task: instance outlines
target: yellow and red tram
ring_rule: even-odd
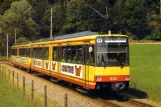
[[[128,38],[126,35],[118,34],[99,34],[92,32],[88,31],[84,32],[72,34],[55,37],[53,41],[41,42],[32,43],[23,45],[16,45],[11,47],[12,51],[11,59],[12,63],[18,66],[33,70],[34,71],[47,75],[56,80],[61,80],[65,81],[87,89],[99,89],[108,88],[114,90],[122,90],[127,88],[129,84],[130,78],[129,55],[129,47]]]

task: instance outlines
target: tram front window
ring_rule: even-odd
[[[103,37],[105,38],[98,38],[97,41],[97,66],[120,66],[129,65],[128,50],[128,46],[127,39],[125,38],[123,39],[119,37],[120,38],[112,38],[112,39],[108,37]],[[99,39],[101,40],[100,42]]]

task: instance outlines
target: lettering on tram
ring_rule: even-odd
[[[117,80],[117,77],[110,77],[110,80]]]
[[[41,66],[41,61],[36,61],[36,64],[34,65]]]
[[[74,73],[74,67],[72,66],[66,65],[62,65],[61,69],[62,67],[62,70],[60,71],[67,73],[75,74]]]
[[[125,43],[126,42],[126,38],[106,38],[105,41],[105,43],[107,43],[114,42],[112,43],[118,42]]]
[[[40,60],[34,60],[34,65],[41,68],[42,66],[42,61]]]
[[[21,58],[21,62],[23,63],[27,63],[27,58]]]
[[[68,64],[65,63],[61,65],[61,72],[64,74],[77,77],[82,78],[82,65]]]

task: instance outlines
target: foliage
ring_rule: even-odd
[[[38,26],[37,23],[29,16],[33,16],[31,15],[35,13],[34,12],[32,8],[29,3],[25,0],[20,0],[22,1],[18,1],[12,2],[11,6],[8,10],[7,9],[1,17],[0,15],[0,28],[2,32],[1,32],[0,36],[1,42],[0,40],[1,48],[0,46],[1,51],[1,55],[5,55],[6,49],[6,35],[8,32],[9,38],[9,46],[13,45],[14,44],[15,36],[15,30],[16,28],[17,38],[19,38],[21,34],[22,35],[23,35],[29,39],[32,39],[36,36],[32,36],[35,35],[33,31],[34,31],[34,28]]]
[[[71,0],[69,3],[69,5],[67,9],[67,14],[66,12],[67,16],[67,21],[64,25],[63,28],[63,32],[69,33],[74,32],[78,32],[86,30],[89,30],[88,26],[88,22],[87,17],[85,13],[88,11],[87,7],[86,7],[84,2],[79,0]]]
[[[24,32],[20,32],[23,34],[17,34],[20,35],[25,35],[26,37],[29,36],[29,39],[33,34],[34,33],[30,33],[32,29],[36,27],[37,25],[35,21],[30,17],[34,12],[32,8],[26,0],[21,0],[23,1],[17,1],[12,3],[11,8],[7,10],[4,14],[2,18],[3,23],[3,27],[4,31],[11,32],[15,31],[14,30],[13,28],[15,28],[19,30],[21,30]]]
[[[148,14],[149,16],[155,14],[159,14],[160,10],[160,4],[159,6],[160,2],[159,0],[146,0],[145,3],[146,3],[145,6],[147,8]]]
[[[148,33],[148,28],[146,20],[147,18],[147,11],[145,7],[144,9],[145,5],[145,0],[126,0],[125,5],[126,12],[124,14],[124,19],[126,19],[125,22],[125,28],[129,31],[135,35],[136,35],[136,38],[141,39],[145,37]]]
[[[78,32],[88,30],[101,33],[106,33],[110,30],[115,33],[118,33],[121,29],[125,30],[128,34],[130,36],[134,39],[139,39],[150,38],[154,39],[154,35],[156,31],[161,29],[161,18],[159,14],[160,9],[159,0],[68,0],[68,4],[64,6],[63,0],[54,0],[53,11],[53,34],[54,36],[58,35]],[[50,5],[47,0],[0,0],[0,39],[0,43],[4,47],[0,47],[1,48],[5,48],[5,43],[6,39],[5,38],[7,32],[9,35],[9,45],[14,45],[14,34],[16,29],[18,39],[22,35],[30,40],[40,39],[44,38],[48,38],[50,34]],[[107,17],[108,14],[108,19]]]
[[[34,29],[31,31],[35,33],[35,35],[31,35],[35,37],[33,38],[40,39],[45,37],[49,37],[49,33],[48,35],[50,29],[49,26],[50,24],[44,22],[43,19],[45,17],[46,17],[45,11],[49,9],[49,5],[47,0],[27,0],[32,7],[34,12],[31,17],[33,18],[31,19],[35,21],[37,25],[35,29]],[[50,19],[50,13],[49,13],[46,15],[49,16]]]
[[[148,17],[148,24],[149,28],[153,30],[157,29],[161,29],[161,16],[159,15],[153,14],[152,16]]]
[[[66,17],[65,8],[60,7],[58,4],[56,4],[53,6],[53,10],[52,10],[53,14],[53,33],[54,35],[58,35],[62,28],[63,28],[63,24],[65,23],[66,19]],[[44,14],[43,21],[46,25],[50,25],[50,20],[51,16],[50,18],[51,10],[50,12],[51,9],[49,8],[47,8]],[[49,26],[48,29],[45,30],[49,30]]]
[[[11,5],[12,2],[17,1],[19,0],[1,0],[0,3],[0,14],[3,15],[5,11],[9,9]]]
[[[88,30],[99,32],[106,32],[110,30],[118,32],[121,28],[133,35],[133,38],[140,39],[144,38],[145,36],[150,35],[152,29],[149,25],[156,24],[156,21],[149,21],[149,19],[153,14],[157,14],[159,10],[158,6],[159,2],[158,0],[100,0],[70,0],[67,7],[61,6],[58,0],[55,0],[53,8],[53,34],[56,35],[69,33],[73,33],[81,31]],[[31,39],[49,37],[50,29],[50,5],[48,1],[32,0],[20,0],[22,1],[10,0],[14,3],[9,2],[10,8],[6,8],[6,12],[3,11],[4,14],[1,19],[3,23],[1,24],[3,32],[14,32],[12,28],[17,28],[20,34],[18,35],[23,35]],[[105,19],[104,16],[106,16],[106,5],[107,7],[109,17]],[[0,3],[5,3],[9,0],[5,0]]]
[[[29,43],[29,40],[25,37],[19,37],[17,40],[17,44],[20,44]]]
[[[155,31],[154,29],[151,35],[151,39],[154,40],[161,40],[161,30],[156,29]]]

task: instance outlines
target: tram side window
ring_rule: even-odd
[[[28,57],[29,55],[29,48],[21,48],[23,49],[19,49],[19,55],[23,57]]]
[[[48,60],[49,58],[49,48],[48,47],[45,47],[41,48],[33,48],[33,57],[39,59]]]
[[[19,49],[19,55],[23,57],[24,55],[24,49]]]
[[[34,54],[36,54],[35,49],[36,48],[32,48],[31,50],[32,56],[34,59],[36,55]]]
[[[67,60],[67,56],[66,58],[67,54],[67,50],[66,47],[60,47],[61,49],[60,48],[61,52],[61,60],[62,62],[66,62]]]
[[[34,50],[35,54],[34,58],[38,59],[40,54],[38,50],[39,50],[39,48],[35,48]],[[38,55],[38,53],[39,53],[39,54]]]
[[[28,57],[30,56],[30,50],[31,49],[27,48],[25,50],[25,56]]]
[[[32,51],[33,55],[32,53],[34,59],[35,57],[36,59],[36,48],[33,48]]]
[[[68,46],[65,48],[67,49],[66,52],[66,58],[65,62],[69,62],[67,63],[71,62],[71,48],[72,47]]]
[[[82,64],[83,62],[83,46],[65,46],[67,47],[63,46],[65,47],[60,47],[61,56],[61,60],[62,62],[73,63]]]
[[[76,54],[77,52],[76,57],[76,63],[81,64],[83,63],[83,46],[77,46],[77,50],[75,51],[77,51]]]
[[[68,61],[70,63],[76,63],[77,52],[76,51],[76,46],[71,46],[70,49],[71,49],[70,52],[70,54],[71,52],[70,57]]]
[[[41,48],[33,48],[33,57],[37,59],[40,59],[41,57],[42,52]]]
[[[22,56],[22,49],[19,49],[19,55]]]
[[[11,55],[12,55],[16,56],[17,54],[17,49],[11,49]]]
[[[57,59],[58,54],[57,56],[58,51],[57,50],[58,48],[57,47],[53,47],[53,51],[52,56],[53,54],[52,59],[53,61],[57,61],[58,57]]]
[[[38,55],[38,59],[44,59],[45,55],[46,57],[45,49],[41,48],[38,48],[37,55]]]
[[[45,47],[46,48],[41,48],[40,52],[41,50],[43,51],[39,53],[41,53],[40,59],[49,60],[49,48]]]

